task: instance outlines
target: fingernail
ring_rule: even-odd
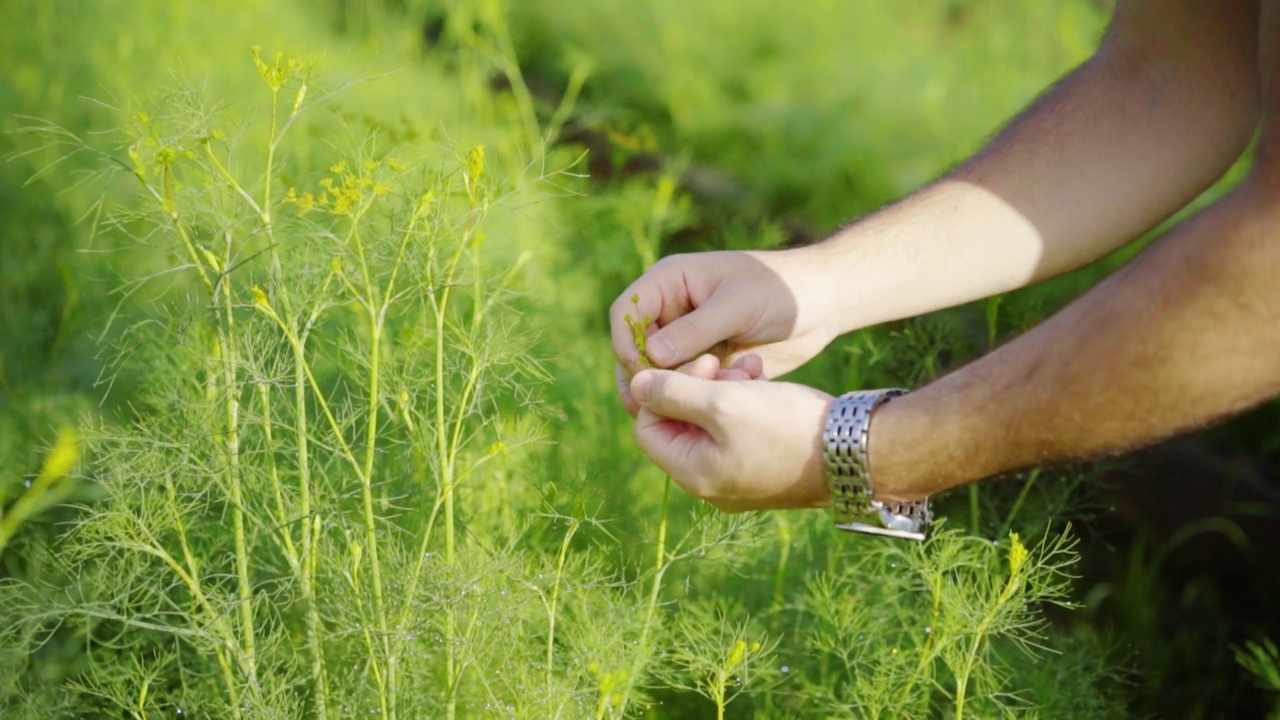
[[[661,337],[654,337],[649,340],[646,347],[649,358],[660,364],[666,364],[675,358],[675,349],[672,343],[668,339]]]
[[[642,404],[647,402],[649,398],[649,389],[653,382],[655,374],[651,371],[641,371],[634,376],[630,386],[632,398],[637,402]]]

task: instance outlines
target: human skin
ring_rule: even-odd
[[[805,361],[841,332],[956,304],[1028,284],[1094,260],[1164,219],[1219,176],[1242,151],[1262,117],[1260,149],[1249,177],[1226,197],[1155,243],[1135,261],[1055,316],[995,352],[878,410],[871,425],[870,461],[877,495],[887,499],[914,499],[1014,469],[1129,449],[1231,414],[1280,393],[1280,289],[1280,107],[1270,86],[1280,34],[1275,21],[1277,1],[1205,3],[1139,0],[1121,4],[1099,52],[1015,121],[978,155],[946,179],[810,248],[791,252],[678,256],[656,266],[623,295],[641,294],[641,311],[658,319],[650,344],[650,358],[664,367],[726,339],[733,357],[752,351],[762,356],[765,374],[776,375]],[[818,445],[830,396],[794,384],[707,380],[669,371],[645,370],[628,383],[639,445],[687,490],[727,510],[814,506],[829,502]],[[620,345],[614,320],[615,351],[626,378],[636,358]]]

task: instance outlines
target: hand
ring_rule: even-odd
[[[697,378],[707,380],[763,380],[763,366],[761,358],[754,354],[744,355],[736,359],[730,367],[723,367],[720,358],[711,354],[705,354],[692,361],[681,366],[678,371]],[[620,365],[615,367],[615,378],[619,394],[631,415],[635,416],[641,406],[631,397],[631,378]]]
[[[711,380],[685,373],[662,370],[644,370],[633,377],[630,390],[639,407],[634,430],[639,447],[688,493],[727,511],[813,507],[829,503],[821,445],[823,426],[833,398],[826,393],[798,384],[729,379]]]
[[[651,317],[646,355],[658,367],[671,368],[713,348],[730,366],[747,354],[759,355],[766,375],[775,378],[810,360],[836,336],[833,289],[823,278],[823,262],[811,251],[794,250],[769,252],[715,252],[672,256],[661,260],[627,289],[610,308],[612,345],[617,358],[620,395],[633,415],[638,409],[627,389],[630,378],[642,368],[628,316]],[[639,297],[638,309],[632,301]]]

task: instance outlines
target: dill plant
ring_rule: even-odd
[[[127,278],[111,337],[116,360],[103,383],[124,372],[146,375],[124,424],[96,423],[87,428],[83,473],[101,499],[85,506],[64,542],[64,561],[79,580],[50,607],[22,606],[26,620],[77,624],[100,659],[67,687],[88,709],[139,714],[179,712],[221,717],[341,717],[371,712],[383,717],[580,716],[591,691],[579,666],[557,661],[558,637],[591,636],[593,595],[621,592],[597,564],[579,562],[569,547],[582,516],[567,522],[548,584],[544,557],[518,540],[544,531],[525,519],[504,544],[460,504],[491,464],[508,468],[542,433],[529,388],[544,377],[509,305],[514,274],[486,271],[484,220],[498,200],[481,145],[458,160],[416,167],[370,137],[332,160],[318,162],[295,128],[318,96],[311,63],[253,52],[267,104],[257,125],[236,129],[230,111],[210,110],[198,92],[183,90],[126,117],[118,146],[100,150],[52,123],[35,122],[26,130],[65,150],[100,154],[106,175],[126,175],[142,190],[106,220],[107,228],[138,243],[141,257],[165,260],[158,270]],[[545,631],[544,653],[525,652],[523,639]],[[562,614],[576,619],[574,631],[556,631]]]
[[[1051,531],[1030,547],[1014,532],[1002,543],[987,541],[948,527],[917,546],[877,542],[856,556],[843,555],[838,572],[813,578],[806,584],[803,600],[807,644],[819,652],[813,663],[795,664],[805,695],[822,697],[821,703],[858,717],[995,717],[1034,714],[1038,704],[1023,691],[1028,664],[1039,664],[1042,655],[1056,653],[1048,644],[1043,604],[1070,606],[1070,568],[1076,560],[1071,530]]]

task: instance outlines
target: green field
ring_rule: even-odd
[[[138,0],[134,2],[9,0],[0,14],[0,280],[0,718],[539,718],[1258,717],[1272,708],[1280,688],[1280,583],[1265,563],[1280,545],[1274,526],[1280,410],[1274,403],[1211,431],[1115,461],[1027,474],[941,498],[942,527],[923,545],[841,535],[819,511],[726,515],[683,495],[634,447],[630,419],[615,396],[606,308],[645,267],[667,253],[806,244],[922,185],[972,153],[1013,113],[1090,54],[1107,23],[1107,3],[1083,0],[1001,5],[964,0],[894,3],[547,0]],[[1133,250],[1029,290],[843,337],[794,377],[827,391],[923,383],[1032,325],[1123,262]]]

